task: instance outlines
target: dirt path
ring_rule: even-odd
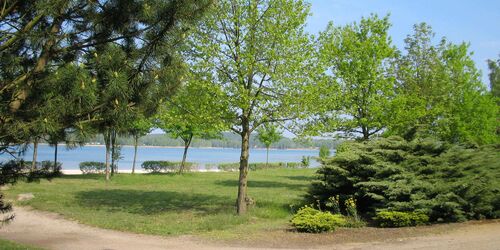
[[[241,245],[235,242],[229,243],[214,243],[191,236],[173,237],[161,237],[135,234],[102,229],[79,224],[75,222],[67,220],[56,214],[31,210],[27,208],[16,207],[16,219],[10,224],[0,228],[0,238],[50,249],[96,249],[100,250],[107,249],[229,249],[275,248],[302,249],[308,248],[321,249],[337,249],[342,250],[367,249],[371,250],[384,249],[494,249],[500,250],[500,221],[485,223],[472,223],[443,226],[424,227],[415,229],[378,229],[370,228],[341,230],[332,234],[315,235],[292,233],[281,233],[266,235],[270,241],[263,240],[245,241]]]

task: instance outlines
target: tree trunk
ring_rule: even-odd
[[[132,170],[132,174],[136,173],[135,172],[136,161],[138,145],[138,141],[139,137],[138,135],[134,135],[134,154]]]
[[[56,172],[57,166],[58,150],[58,143],[56,142],[54,146],[55,147],[54,150],[54,159],[53,172]]]
[[[184,170],[185,166],[185,164],[187,156],[187,152],[193,137],[193,134],[190,134],[189,138],[186,139],[188,140],[184,140],[185,145],[184,150],[183,157],[179,171],[179,174],[182,174]]]
[[[36,165],[37,159],[38,140],[38,139],[37,137],[34,141],[33,153],[33,157],[32,162],[31,171],[35,171],[37,167]]]
[[[106,157],[105,168],[105,172],[106,178],[105,176],[106,181],[109,181],[110,179],[110,134],[108,129],[105,133],[104,137],[106,146]]]
[[[363,126],[362,125],[363,139],[364,141],[369,140],[370,135],[369,133],[369,129],[367,127]]]
[[[237,202],[237,211],[238,215],[244,215],[247,211],[247,179],[248,171],[249,149],[249,139],[250,135],[249,126],[248,122],[243,122],[243,127],[241,135],[242,139],[241,154],[240,158],[239,181],[238,193]]]
[[[116,159],[116,130],[112,130],[111,133],[111,176],[115,176],[114,175],[116,171],[116,167],[115,165]]]
[[[266,170],[268,168],[269,154],[269,146],[267,146],[266,149],[267,149],[266,152]]]
[[[111,157],[110,172],[111,172],[110,175],[113,176],[114,176],[114,172],[115,156],[114,158],[115,150],[113,140],[112,138],[111,140],[111,145],[110,143],[111,149]],[[113,137],[111,134],[111,138]]]

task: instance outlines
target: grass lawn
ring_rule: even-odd
[[[27,245],[21,244],[16,243],[11,241],[0,239],[0,249],[17,250],[41,250],[43,249]]]
[[[290,205],[300,203],[316,170],[310,169],[275,169],[249,172],[248,194],[257,202],[247,215],[238,217],[235,213],[235,204],[237,192],[238,173],[189,173],[182,175],[169,174],[157,175],[142,175],[118,174],[107,184],[104,180],[104,176],[90,175],[66,176],[49,181],[41,181],[41,183],[19,183],[6,192],[7,198],[14,200],[19,193],[33,193],[36,198],[16,205],[28,205],[37,209],[55,212],[83,223],[103,228],[157,235],[175,235],[188,234],[203,235],[213,238],[226,238],[241,237],[271,230],[289,228],[288,222],[292,215]]]

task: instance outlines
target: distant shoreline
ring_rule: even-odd
[[[181,146],[160,146],[142,145],[137,146],[140,148],[167,148],[182,149],[185,147]],[[320,150],[316,147],[312,148],[288,148],[284,149],[274,148],[270,148],[270,150],[281,150],[292,151],[313,150]],[[239,149],[241,148],[227,147],[190,147],[190,149]],[[87,144],[82,147],[105,147],[105,145],[99,144]],[[250,150],[254,149],[261,150],[266,150],[266,148],[262,148],[256,147],[258,148],[250,148]],[[132,145],[122,145],[120,146],[127,147],[135,147]],[[50,144],[44,143],[39,143],[39,145],[44,145],[48,146]],[[66,145],[64,144],[59,144],[62,145]]]

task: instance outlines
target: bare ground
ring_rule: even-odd
[[[143,235],[96,228],[80,224],[76,222],[67,220],[56,214],[32,210],[28,208],[16,207],[16,218],[11,224],[3,226],[0,230],[0,238],[50,249],[153,249],[269,249],[273,248],[290,249],[385,249],[496,249],[500,250],[500,221],[474,222],[439,225],[411,228],[389,229],[370,228],[350,229],[342,229],[330,234],[305,234],[283,231],[270,231],[257,236],[251,236],[244,239],[229,241],[220,241],[216,242],[194,236],[166,237]]]

